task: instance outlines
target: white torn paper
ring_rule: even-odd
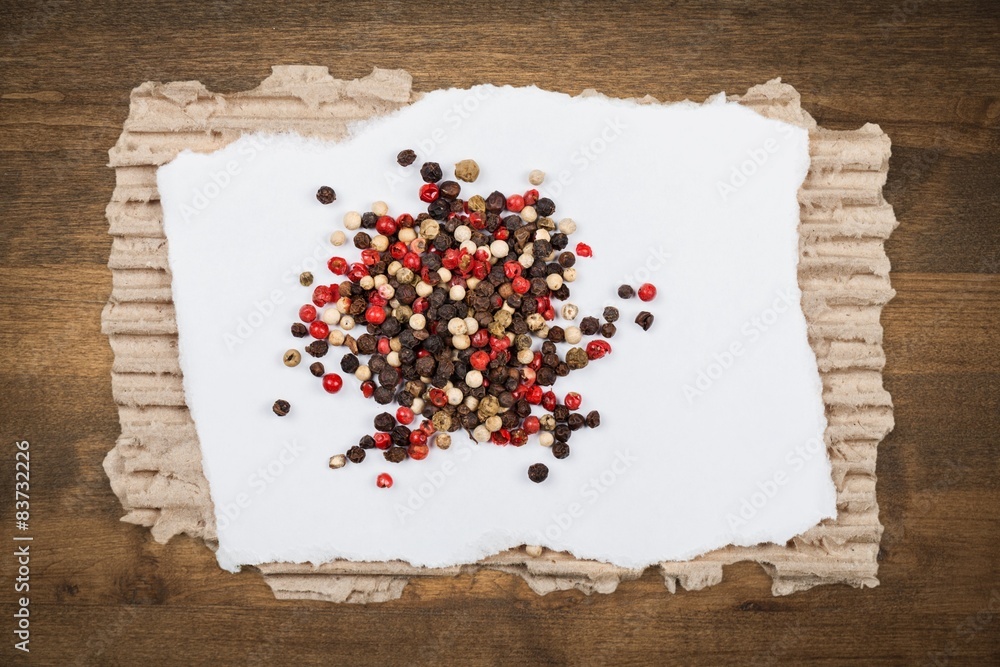
[[[527,542],[634,569],[667,560],[684,560],[728,544],[780,543],[835,514],[835,492],[822,435],[826,424],[815,356],[809,346],[796,278],[799,210],[796,195],[809,166],[807,131],[760,116],[719,96],[705,104],[643,105],[599,97],[577,98],[531,88],[480,87],[436,92],[391,116],[359,125],[349,140],[336,144],[290,136],[248,136],[211,155],[184,152],[157,172],[173,282],[186,399],[197,428],[218,523],[218,560],[225,569],[269,562],[378,561],[399,559],[421,566],[464,564]],[[611,355],[557,382],[557,395],[579,390],[585,411],[600,410],[602,427],[573,433],[570,458],[559,461],[533,437],[523,448],[476,445],[459,431],[449,451],[433,449],[426,460],[386,463],[375,449],[362,464],[331,471],[326,463],[372,430],[372,417],[386,408],[362,397],[351,375],[338,395],[328,395],[308,370],[309,356],[296,369],[283,366],[282,352],[309,342],[289,335],[289,327],[312,292],[297,283],[300,271],[313,271],[319,283],[336,281],[325,265],[331,255],[358,257],[351,244],[335,249],[327,239],[346,213],[385,200],[393,214],[420,211],[418,165],[425,160],[439,161],[449,179],[454,163],[470,157],[480,163],[481,175],[462,195],[524,192],[532,168],[548,173],[539,191],[557,202],[555,218],[572,217],[579,224],[569,248],[581,240],[594,248],[594,257],[579,259],[571,299],[586,316],[614,304],[622,311]],[[617,299],[618,284],[654,282],[660,293],[651,304]],[[537,461],[550,466],[549,480],[537,485],[527,479],[526,468]],[[404,147],[416,150],[419,162],[407,169],[395,164],[395,154]],[[327,207],[314,196],[320,185],[333,186],[339,199]],[[631,322],[642,308],[657,318],[647,333]],[[270,409],[277,397],[291,402],[291,415],[278,419]],[[373,480],[382,471],[394,476],[392,489],[377,489]],[[335,348],[321,361],[335,371],[345,350]]]

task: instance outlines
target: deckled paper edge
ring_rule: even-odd
[[[123,133],[109,155],[117,183],[107,214],[114,243],[109,261],[114,287],[101,321],[115,355],[111,381],[123,432],[103,463],[113,489],[127,512],[121,520],[149,527],[158,543],[184,532],[216,548],[214,513],[194,428],[184,402],[176,345],[176,331],[154,169],[185,149],[212,151],[251,131],[289,131],[335,139],[345,136],[347,123],[391,112],[419,98],[405,70],[376,70],[364,78],[348,81],[333,78],[326,67],[280,66],[254,90],[226,95],[211,92],[198,82],[145,83],[134,90]],[[777,78],[731,98],[766,116],[809,129],[811,169],[800,191],[800,288],[812,346],[818,357],[829,424],[826,435],[838,496],[838,515],[782,545],[727,547],[686,562],[668,562],[658,565],[668,591],[697,590],[721,581],[725,563],[758,561],[773,579],[772,594],[782,595],[825,583],[844,583],[859,587],[878,585],[876,559],[882,531],[875,494],[875,456],[877,445],[893,427],[892,400],[882,386],[881,307],[893,297],[884,243],[898,222],[882,195],[888,168],[890,141],[876,124],[845,132],[823,130],[801,107],[798,92]],[[397,599],[411,577],[455,575],[486,567],[519,575],[539,594],[568,589],[606,593],[643,573],[533,547],[520,547],[459,568],[418,568],[402,562],[366,563],[336,561],[319,565],[275,563],[258,566],[277,597],[365,603]],[[639,103],[660,103],[649,95]]]

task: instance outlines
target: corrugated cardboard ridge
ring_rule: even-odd
[[[418,98],[406,72],[377,70],[356,82],[333,79],[325,67],[274,67],[272,75],[254,90],[228,95],[213,93],[197,82],[145,83],[133,91],[129,118],[109,158],[118,182],[106,212],[114,242],[109,264],[113,274],[113,292],[102,318],[114,352],[112,384],[123,433],[104,463],[113,488],[127,512],[123,520],[150,527],[157,542],[185,532],[215,546],[214,516],[194,427],[185,404],[177,356],[176,327],[154,169],[183,149],[213,151],[248,131],[293,131],[335,139],[343,136],[348,122],[392,111]],[[892,400],[882,386],[881,371],[885,362],[879,318],[882,306],[893,296],[884,244],[898,222],[882,195],[890,150],[889,138],[874,124],[849,132],[824,130],[801,108],[798,92],[776,79],[732,98],[768,117],[781,119],[810,129],[811,168],[799,194],[801,214],[799,278],[811,344],[818,357],[829,424],[825,435],[837,492],[838,516],[781,545],[724,548],[687,562],[663,562],[659,567],[668,591],[699,589],[721,581],[724,564],[747,560],[759,562],[773,578],[772,593],[778,596],[824,583],[846,583],[858,587],[878,585],[876,556],[882,531],[875,494],[876,446],[893,426]],[[606,593],[642,573],[546,550],[534,557],[523,546],[462,567],[428,569],[399,562],[365,563],[338,561],[319,565],[274,563],[258,567],[277,597],[318,599],[340,602],[374,602],[398,598],[411,577],[455,575],[485,567],[519,575],[539,594],[568,589]]]

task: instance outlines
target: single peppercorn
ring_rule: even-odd
[[[296,322],[291,325],[291,332],[294,337],[301,338],[307,336],[309,332],[308,327],[304,324],[300,322]]]
[[[357,464],[363,462],[366,457],[366,450],[359,446],[352,446],[347,452],[346,456],[351,462]]]
[[[570,454],[570,446],[565,442],[557,441],[552,445],[551,449],[553,456],[557,459],[566,459]]]
[[[288,349],[283,356],[283,361],[286,366],[290,367],[294,367],[298,365],[301,360],[301,355],[298,350],[292,349]]]
[[[280,417],[286,416],[290,411],[290,403],[283,399],[279,399],[274,402],[272,409],[275,414]]]
[[[600,413],[596,410],[592,410],[586,415],[585,422],[586,426],[590,428],[596,428],[600,426],[601,420]]]
[[[619,310],[612,306],[608,306],[604,308],[603,315],[604,319],[609,323],[615,323],[619,318]]]
[[[300,284],[307,287],[312,285],[314,278],[311,272],[306,271],[300,274],[299,279]]]
[[[329,460],[329,467],[332,469],[338,469],[343,468],[346,464],[347,460],[346,456],[342,454],[332,456]]]
[[[467,182],[474,182],[478,178],[480,171],[478,164],[474,160],[468,159],[464,159],[455,164],[455,176],[460,180]]]
[[[556,209],[555,203],[550,198],[539,198],[534,206],[535,210],[539,216],[548,217],[554,213]]]
[[[436,183],[442,179],[443,173],[439,164],[435,162],[425,162],[420,169],[420,173],[423,180],[428,183]]]
[[[396,421],[393,415],[387,412],[383,412],[374,417],[374,425],[377,431],[388,432],[393,430],[396,425]]]
[[[329,343],[325,340],[315,340],[305,348],[307,353],[316,358],[321,358],[327,354],[329,347]]]
[[[404,149],[397,154],[397,162],[400,166],[407,167],[414,163],[417,157],[415,152],[410,149]]]
[[[380,473],[376,479],[376,485],[380,488],[390,488],[393,484],[393,479],[389,474],[385,473]]]
[[[654,318],[653,314],[647,311],[641,311],[635,320],[635,323],[639,325],[644,331],[648,331],[652,325]]]
[[[370,435],[365,435],[360,438],[359,446],[364,449],[373,449],[376,445],[375,439]]]
[[[589,315],[581,320],[580,327],[581,332],[585,335],[593,335],[597,333],[601,324],[598,319]]]
[[[309,370],[312,375],[316,377],[322,377],[325,373],[325,369],[324,365],[320,362],[314,362],[309,366]]]
[[[640,286],[637,293],[640,299],[645,302],[651,301],[656,297],[657,291],[656,287],[650,283],[645,283]]]
[[[607,322],[601,325],[600,330],[601,335],[606,338],[610,338],[615,335],[617,330],[615,325],[611,322]]]
[[[540,483],[546,480],[548,475],[548,468],[545,464],[539,463],[535,463],[528,467],[528,478],[533,482]]]
[[[336,199],[336,194],[332,187],[327,186],[323,186],[318,189],[316,196],[318,201],[322,204],[327,205],[333,203]]]
[[[400,463],[407,458],[407,447],[394,446],[382,452],[386,461],[393,463]]]
[[[457,198],[461,190],[460,184],[455,181],[448,180],[441,183],[439,189],[440,196],[450,200]]]
[[[627,284],[623,284],[618,288],[617,292],[618,296],[622,299],[631,299],[635,295],[635,291],[633,287]]]

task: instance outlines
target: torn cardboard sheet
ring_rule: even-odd
[[[392,111],[413,98],[405,72],[379,72],[355,82],[334,81],[324,68],[280,68],[256,90],[229,96],[213,95],[197,83],[145,84],[133,93],[132,110],[121,139],[110,153],[119,181],[107,213],[115,239],[110,264],[114,274],[114,290],[103,320],[115,353],[113,384],[124,433],[104,464],[127,513],[125,520],[151,527],[160,542],[181,531],[215,542],[215,525],[198,446],[181,387],[165,245],[155,187],[155,169],[185,148],[208,152],[229,143],[245,131],[290,129],[306,135],[341,139],[347,122]],[[875,447],[892,426],[891,401],[881,386],[880,308],[892,295],[882,243],[897,223],[881,196],[889,152],[888,138],[872,125],[850,133],[821,131],[800,108],[797,93],[775,81],[753,89],[739,101],[765,115],[791,122],[810,130],[811,171],[798,196],[801,210],[799,279],[810,338],[822,374],[828,423],[826,439],[837,491],[838,518],[812,528],[786,546],[728,547],[687,562],[660,564],[668,587],[698,588],[719,581],[724,563],[746,560],[761,561],[773,576],[775,595],[831,581],[874,586],[880,527],[874,493]],[[415,576],[437,576],[484,567],[519,573],[538,592],[570,588],[608,593],[622,580],[641,573],[555,553],[513,549],[470,566],[433,569],[398,563],[331,562],[318,567],[277,563],[260,566],[278,597],[311,597],[341,601],[375,601],[398,597],[406,580]]]

